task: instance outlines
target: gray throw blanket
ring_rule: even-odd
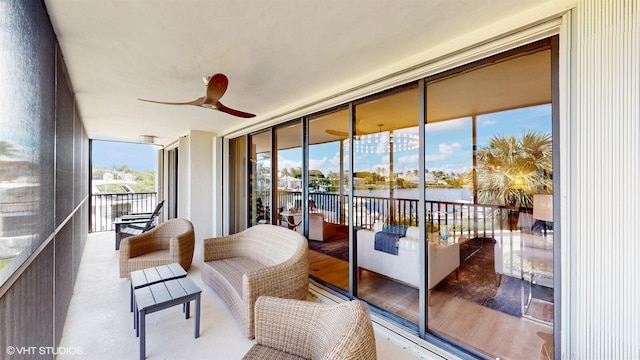
[[[401,235],[387,232],[381,231],[380,232],[376,232],[375,236],[374,247],[375,250],[382,251],[394,255],[398,255],[398,241]]]

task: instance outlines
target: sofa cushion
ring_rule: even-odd
[[[218,273],[221,277],[225,279],[238,295],[242,298],[242,282],[243,274],[264,268],[265,266],[252,259],[241,257],[235,257],[213,261],[205,262],[209,267]]]
[[[243,360],[250,360],[269,359],[290,360],[305,359],[300,357],[269,347],[261,345],[255,344],[243,358]]]
[[[400,238],[398,242],[398,246],[400,250],[401,249],[414,252],[418,250],[419,242],[417,238],[411,238],[407,236],[406,237]]]
[[[410,226],[406,229],[405,236],[405,237],[413,239],[418,240],[420,236],[419,233],[419,227],[415,226]]]

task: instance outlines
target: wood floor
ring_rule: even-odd
[[[428,310],[428,326],[430,331],[448,338],[491,357],[503,359],[553,359],[553,332],[552,327],[523,318],[519,318],[499,312],[466,300],[434,291],[432,295],[432,304]],[[418,308],[419,304],[418,290],[372,272],[362,271],[359,280],[359,298],[402,317],[417,324],[419,320]],[[310,251],[310,275],[348,291],[348,262],[314,251]]]

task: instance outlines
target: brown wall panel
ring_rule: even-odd
[[[54,346],[53,341],[53,301],[54,245],[50,242],[25,270],[9,290],[0,299],[0,316],[2,323],[0,330],[0,344],[1,354],[0,358],[4,358],[7,350],[10,346],[15,348],[46,347]],[[27,356],[15,356],[16,359],[22,358],[35,359],[52,359],[54,356],[46,356],[39,354],[39,350],[29,349],[33,352]]]
[[[54,240],[55,246],[55,286],[54,290],[55,302],[55,319],[54,328],[56,345],[60,341],[62,334],[63,326],[67,313],[73,290],[73,233],[73,221],[68,221],[56,235]]]

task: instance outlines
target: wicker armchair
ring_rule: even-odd
[[[354,359],[365,360],[376,359],[376,348],[374,334],[368,308],[364,302],[357,300],[331,305],[298,300],[284,299],[269,297],[260,297],[256,303],[255,314],[255,344],[244,357],[245,360],[262,359],[321,359],[325,360]]]
[[[129,277],[131,271],[143,269],[178,262],[186,271],[190,268],[194,254],[195,238],[193,226],[190,221],[183,219],[171,219],[144,233],[123,239],[120,245],[120,277],[123,278]]]
[[[309,268],[307,239],[300,234],[284,227],[267,224],[260,224],[231,235],[203,240],[203,262],[201,270],[202,280],[216,291],[227,304],[236,318],[242,331],[251,340],[254,336],[254,304],[258,297],[263,295],[294,299],[306,299],[308,292],[308,276]]]

